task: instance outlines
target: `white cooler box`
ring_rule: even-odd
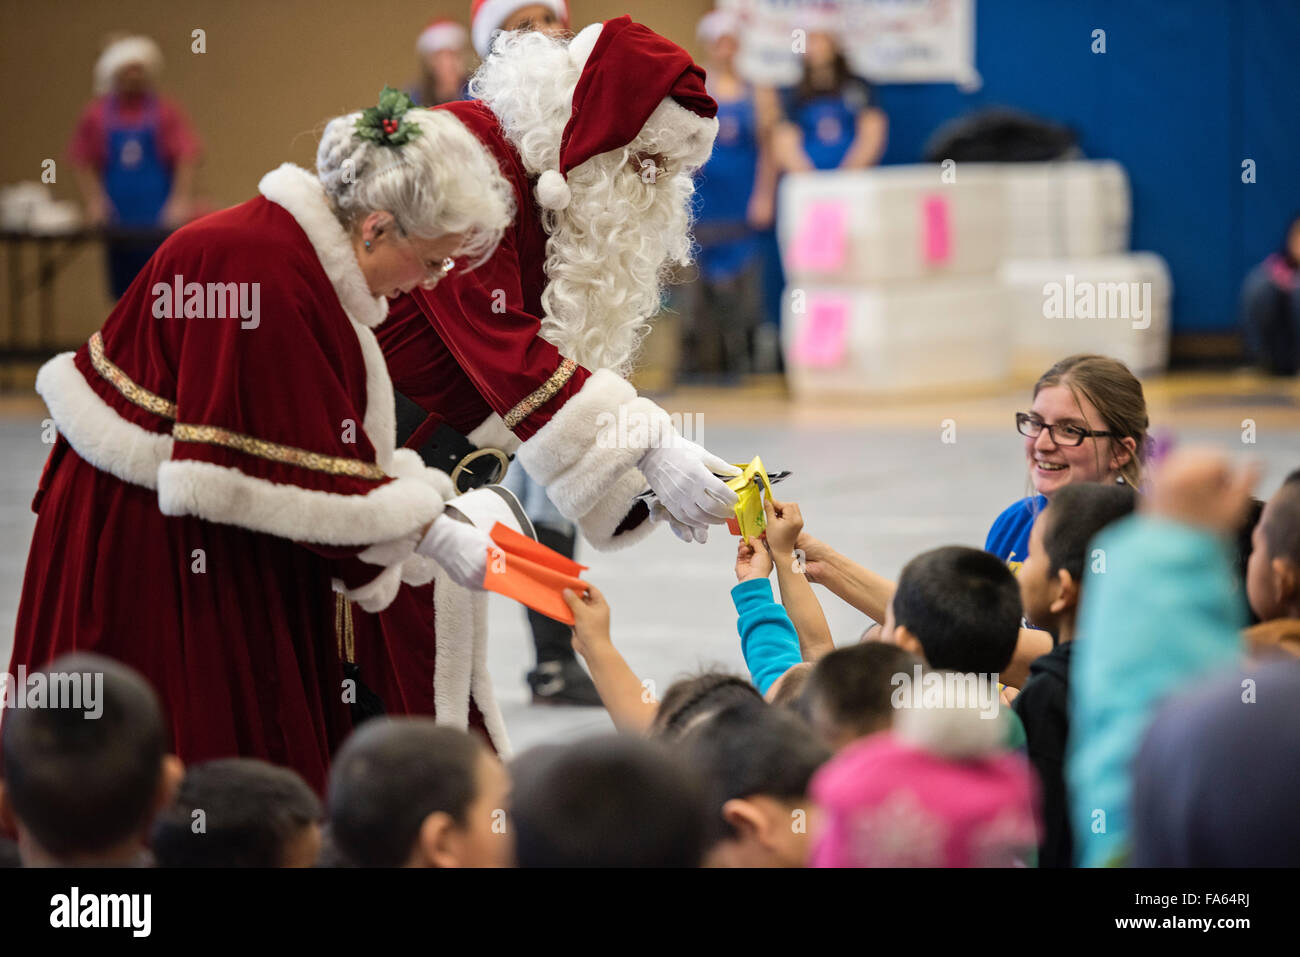
[[[1005,263],[999,275],[1006,286],[1014,329],[1014,360],[1016,372],[1036,376],[1062,357],[1081,352],[1099,353],[1122,360],[1138,375],[1164,370],[1169,352],[1171,281],[1167,265],[1158,254],[1143,252],[1086,259],[1022,260]]]
[[[1002,382],[1009,375],[1011,325],[1006,306],[1006,289],[993,277],[881,284],[867,289],[844,286],[787,287],[783,302],[782,335],[788,382],[796,398],[820,395],[870,395],[965,387]]]
[[[1040,163],[997,164],[1006,186],[1007,218],[1004,247],[1006,259],[1040,259],[1100,257],[1125,252],[1129,247],[1131,219],[1131,193],[1127,175],[1122,165],[1110,160],[1095,161],[1083,160]],[[965,168],[958,169],[959,180]]]
[[[904,279],[992,274],[1003,257],[1005,201],[1002,177],[994,166],[958,168],[956,183],[943,184],[939,165],[909,165],[850,172],[821,172],[786,175],[780,187],[778,230],[782,259],[790,286],[805,283],[863,284]]]

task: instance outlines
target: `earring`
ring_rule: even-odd
[[[371,241],[367,240],[368,241],[364,241],[364,245],[367,250],[371,250]]]

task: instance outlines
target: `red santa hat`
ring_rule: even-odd
[[[432,19],[419,35],[416,45],[416,52],[423,56],[444,50],[457,50],[463,47],[468,39],[468,33],[462,24],[448,18],[441,17]]]
[[[705,88],[705,73],[684,49],[625,15],[585,29],[570,43],[570,56],[583,68],[573,95],[571,112],[561,138],[559,169],[541,172],[536,191],[538,202],[547,209],[564,209],[572,199],[566,176],[574,168],[600,154],[626,146],[637,138],[648,119],[666,98],[672,100],[687,119],[709,120],[716,116],[718,106]]]
[[[474,48],[481,57],[486,57],[490,51],[493,35],[502,28],[507,19],[518,10],[526,6],[539,5],[549,8],[567,26],[569,22],[569,13],[565,0],[473,0],[471,10],[471,29]]]

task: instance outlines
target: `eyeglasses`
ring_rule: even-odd
[[[442,260],[440,266],[431,266],[426,262],[426,278],[419,284],[425,290],[433,288],[455,268],[455,259],[448,257]]]
[[[1048,424],[1035,415],[1021,412],[1016,414],[1017,430],[1026,437],[1036,438],[1046,429],[1055,444],[1065,447],[1076,447],[1081,445],[1086,438],[1093,437],[1114,436],[1113,432],[1106,430],[1091,430],[1075,425]]]

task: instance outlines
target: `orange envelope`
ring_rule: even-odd
[[[503,594],[550,618],[572,625],[575,618],[561,595],[567,587],[581,596],[589,585],[577,576],[588,568],[517,532],[498,521],[489,533],[497,548],[490,550],[483,584],[485,589]]]

